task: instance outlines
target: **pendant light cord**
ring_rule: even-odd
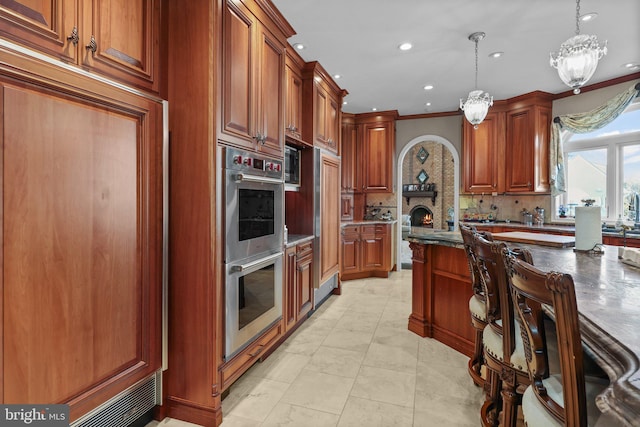
[[[580,18],[579,20],[580,14],[580,0],[576,0],[576,30],[575,34],[578,35],[580,34],[580,29],[579,24]]]
[[[478,38],[476,38],[475,41],[475,89],[479,88],[478,87],[477,83],[478,79]]]

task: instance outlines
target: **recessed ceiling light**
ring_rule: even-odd
[[[349,103],[346,101],[347,100],[343,101],[343,105],[347,105]]]
[[[302,50],[306,47],[301,43],[296,43],[292,46],[296,49],[298,50]]]
[[[375,107],[371,109],[373,110],[371,111],[377,111],[377,108]]]
[[[594,12],[590,13],[584,14],[579,17],[580,21],[585,22],[593,21],[593,20],[597,18],[598,14]]]
[[[429,84],[424,86],[424,90],[431,90],[435,87],[434,86]]]
[[[341,77],[341,75],[339,74],[335,74],[333,77],[336,79],[340,79]]]
[[[504,55],[504,52],[498,51],[496,52],[490,53],[488,56],[491,58],[498,58]]]
[[[412,48],[412,44],[407,42],[401,44],[397,47],[401,50],[404,51],[410,50]]]
[[[623,64],[623,67],[630,69],[628,70],[633,70],[640,69],[640,63],[627,63]]]
[[[428,102],[424,105],[428,106],[431,106],[431,102]]]

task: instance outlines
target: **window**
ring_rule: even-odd
[[[567,174],[567,192],[555,198],[554,219],[573,221],[575,214],[575,207],[583,205],[582,199],[595,199],[595,205],[602,206],[602,217],[604,221],[613,222],[620,216],[626,222],[640,222],[640,126],[640,103],[637,99],[615,120],[607,126],[588,134],[563,134],[564,142],[565,167]]]

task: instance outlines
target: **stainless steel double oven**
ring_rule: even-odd
[[[253,341],[262,332],[281,319],[282,313],[284,185],[282,161],[228,147],[221,149],[225,164],[223,173],[224,197],[225,257],[224,261],[225,275],[225,359],[228,360]]]

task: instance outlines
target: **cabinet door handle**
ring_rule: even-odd
[[[93,34],[90,39],[90,40],[89,44],[85,46],[85,48],[95,54],[97,50],[97,43],[95,38]]]
[[[77,46],[79,39],[78,31],[76,26],[74,26],[71,33],[66,39],[71,42],[74,46]]]

